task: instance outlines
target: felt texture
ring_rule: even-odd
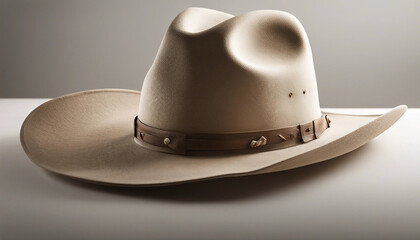
[[[26,153],[34,163],[50,171],[82,180],[105,184],[128,186],[149,186],[164,185],[222,177],[255,174],[290,169],[326,160],[346,153],[359,147],[384,131],[399,119],[406,110],[406,106],[399,106],[382,115],[362,116],[327,113],[333,124],[319,139],[293,147],[258,153],[209,156],[187,156],[164,153],[146,149],[136,143],[133,134],[133,117],[137,114],[140,92],[125,90],[106,89],[81,92],[60,97],[47,102],[35,109],[25,120],[21,129],[21,143]]]
[[[163,153],[155,146],[143,147],[145,143],[134,138],[133,119],[137,116],[143,123],[158,129],[188,133],[204,133],[221,134],[243,132],[253,132],[284,128],[310,122],[322,116],[319,104],[318,93],[311,48],[305,31],[299,21],[289,13],[270,10],[255,11],[236,16],[208,9],[198,8],[189,8],[178,15],[167,30],[156,57],[143,83],[142,92],[128,90],[108,89],[79,92],[54,99],[36,108],[25,120],[21,129],[21,143],[25,151],[34,163],[53,172],[90,182],[128,186],[156,186],[222,177],[262,173],[284,170],[319,162],[344,154],[361,146],[387,129],[403,115],[407,107],[399,106],[382,115],[360,116],[328,113],[332,125],[319,138],[309,142],[315,135],[305,135],[303,139],[306,143],[284,149],[255,153],[203,156],[187,156]]]
[[[195,132],[218,133],[256,131],[283,128],[309,122],[321,116],[318,93],[311,48],[305,31],[299,21],[292,15],[283,11],[265,10],[255,11],[236,16],[212,10],[200,8],[189,8],[175,18],[166,33],[156,57],[144,80],[138,116],[143,123],[157,128],[183,132]]]

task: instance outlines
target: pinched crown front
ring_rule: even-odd
[[[287,127],[313,121],[321,116],[319,104],[316,80],[311,50],[305,31],[297,19],[288,13],[268,10],[250,12],[236,17],[228,14],[208,9],[190,8],[178,15],[170,26],[162,42],[155,60],[144,81],[141,95],[138,118],[141,122],[155,128],[190,133],[227,133],[257,131]]]

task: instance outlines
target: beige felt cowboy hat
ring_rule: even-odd
[[[142,92],[116,89],[93,90],[66,95],[44,103],[28,115],[21,128],[21,143],[28,156],[39,166],[53,172],[83,180],[104,184],[142,186],[163,185],[223,177],[255,174],[286,170],[330,159],[356,149],[386,130],[404,114],[407,106],[399,106],[382,115],[348,115],[321,112],[319,104],[317,86],[311,50],[307,36],[300,22],[292,15],[279,11],[254,11],[236,17],[228,14],[208,9],[190,8],[178,15],[170,26],[162,42],[156,58],[144,80]]]

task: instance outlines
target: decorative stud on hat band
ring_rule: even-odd
[[[194,155],[204,155],[213,153],[230,152],[243,152],[262,151],[285,148],[308,142],[320,137],[325,130],[330,127],[331,122],[326,114],[308,123],[290,127],[271,130],[239,133],[212,134],[202,133],[197,133],[189,134],[173,131],[168,131],[152,127],[145,124],[136,117],[134,121],[134,137],[147,144],[142,144],[143,147],[150,148],[156,151],[156,147],[163,152],[170,152],[179,154]]]

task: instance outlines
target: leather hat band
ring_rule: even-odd
[[[134,136],[140,141],[146,143],[141,145],[147,148],[160,151],[173,153],[190,155],[235,152],[257,152],[284,148],[293,146],[311,141],[320,137],[325,130],[330,127],[331,122],[326,114],[310,122],[291,127],[271,130],[251,132],[218,134],[198,133],[189,134],[173,131],[169,131],[156,128],[147,125],[140,121],[136,115],[134,122]]]

